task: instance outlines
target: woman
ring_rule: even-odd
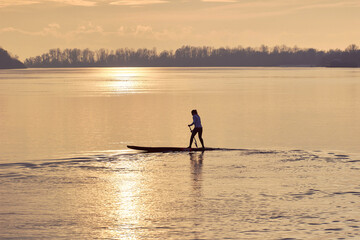
[[[202,145],[202,148],[204,148],[204,143],[202,138],[202,134],[203,130],[201,123],[201,120],[197,112],[197,110],[192,110],[191,112],[193,116],[193,122],[187,126],[190,126],[195,125],[195,127],[192,131],[191,139],[190,140],[190,144],[188,148],[191,148],[193,140],[196,134],[198,133],[198,136]]]

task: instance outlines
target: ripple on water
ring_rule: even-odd
[[[6,179],[1,190],[2,196],[9,196],[11,190],[17,196],[12,203],[6,203],[7,209],[0,212],[0,216],[4,216],[36,230],[36,226],[22,219],[39,216],[47,222],[57,219],[58,228],[68,233],[64,222],[72,221],[72,227],[80,229],[98,229],[110,239],[119,236],[130,236],[141,239],[151,235],[160,238],[207,239],[233,238],[256,239],[332,239],[344,236],[358,236],[360,224],[357,218],[357,202],[360,195],[358,173],[352,169],[359,162],[347,154],[332,154],[300,150],[281,151],[263,150],[229,151],[206,152],[202,155],[185,153],[139,153],[110,155],[103,154],[21,163],[0,164],[0,179]],[[28,215],[20,217],[19,208],[27,209],[21,212]],[[6,231],[10,232],[13,227],[9,225]],[[40,206],[35,214],[36,206]],[[90,234],[83,237],[91,238]]]

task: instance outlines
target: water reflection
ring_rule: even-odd
[[[204,152],[190,152],[189,154],[190,158],[191,170],[192,182],[191,180],[192,190],[192,194],[191,200],[193,203],[191,208],[194,212],[192,226],[193,231],[192,232],[192,239],[201,239],[202,237],[201,229],[203,228],[202,224],[204,220],[201,216],[202,216],[203,204],[203,193],[202,188],[203,178],[202,174],[203,168]]]
[[[192,184],[194,192],[194,196],[200,197],[201,195],[201,189],[202,175],[202,171],[204,156],[204,152],[199,153],[191,152],[189,154],[190,158],[191,168],[192,180]]]
[[[138,176],[135,174],[129,174],[129,179],[124,179],[120,182],[115,185],[118,188],[117,191],[118,192],[115,200],[117,200],[115,208],[117,209],[117,219],[119,226],[124,231],[120,232],[117,232],[118,237],[121,237],[121,239],[137,239],[137,234],[135,226],[139,225],[139,213],[143,210],[140,208],[140,204],[138,196],[140,192],[141,187],[139,185],[139,181],[134,181]]]
[[[136,68],[112,68],[110,69],[105,69],[103,73],[102,73],[106,80],[104,84],[105,84],[106,89],[107,88],[112,92],[130,92],[143,87],[143,83],[142,79],[147,75],[146,71],[144,69]]]

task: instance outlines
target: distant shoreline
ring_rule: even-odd
[[[216,66],[75,66],[57,67],[49,66],[29,67],[25,67],[25,69],[39,69],[41,68],[46,69],[55,68],[59,69],[78,68],[248,68],[246,67],[253,68],[360,68],[360,66],[355,67],[351,66],[327,66],[297,65],[291,65],[269,66],[230,66],[232,65],[226,66],[218,66],[214,65]]]
[[[312,48],[302,49],[296,47],[276,46],[271,48],[263,45],[258,48],[243,47],[231,48],[221,48],[184,46],[175,50],[165,51],[158,53],[156,49],[136,49],[123,48],[115,50],[100,49],[93,51],[89,49],[52,49],[41,55],[34,57],[28,58],[22,63],[15,58],[11,57],[5,50],[1,49],[3,54],[0,57],[0,69],[23,68],[79,68],[102,67],[318,67],[341,68],[356,68],[360,67],[360,51],[358,46],[351,44],[344,51],[339,49],[326,51],[318,50]]]
[[[244,68],[248,67],[255,68],[257,67],[262,68],[277,68],[275,67],[284,68],[360,68],[360,66],[351,66],[353,65],[345,66],[347,65],[339,66],[327,66],[305,65],[271,65],[273,66],[265,65],[267,66],[261,65],[195,65],[169,66],[153,65],[155,66],[147,65],[130,65],[112,66],[114,65],[109,66],[99,65],[100,66],[95,65],[89,66],[73,66],[69,65],[71,66],[27,66],[20,68],[0,68],[1,69],[24,69],[47,68],[83,68],[158,68],[213,68]]]
[[[80,68],[248,68],[301,68],[360,68],[360,67],[344,66],[339,67],[329,66],[320,66],[292,65],[283,65],[281,66],[76,66],[58,67],[48,66],[30,67],[26,67],[0,68],[0,70],[21,69],[55,69],[61,69]]]
[[[293,67],[360,67],[360,52],[359,47],[354,44],[349,46],[343,51],[338,49],[336,50],[322,51],[311,48],[307,49],[302,49],[295,47],[291,48],[286,46],[276,46],[272,48],[263,45],[259,48],[244,48],[240,47],[234,48],[224,48],[202,47],[184,46],[173,51],[163,51],[158,53],[156,49],[136,49],[123,48],[115,50],[100,49],[93,51],[89,49],[52,49],[47,53],[34,57],[26,59],[24,63],[27,67],[134,67],[282,67],[280,66]]]

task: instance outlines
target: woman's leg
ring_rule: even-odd
[[[204,146],[204,142],[202,136],[203,128],[200,128],[198,132],[198,135],[203,148],[206,148]]]
[[[197,132],[196,128],[195,127],[192,131],[191,138],[190,139],[190,143],[188,148],[191,148],[193,140]]]

